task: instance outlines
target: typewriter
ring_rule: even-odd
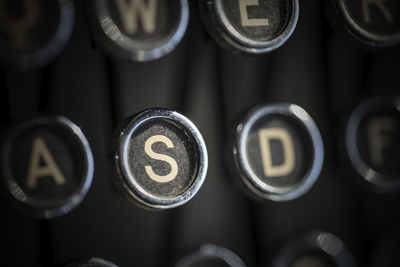
[[[1,266],[150,266],[383,267],[400,267],[400,140],[400,1],[393,0],[89,0],[0,0],[1,136],[0,156]]]

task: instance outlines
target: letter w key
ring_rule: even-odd
[[[154,33],[156,29],[157,6],[158,0],[115,0],[116,5],[120,14],[122,23],[125,31],[129,34],[134,34],[138,31],[139,19],[140,21],[144,32],[148,34]]]

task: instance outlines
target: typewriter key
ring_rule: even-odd
[[[398,137],[400,134],[400,110],[399,112],[400,101],[400,97],[375,97],[367,100],[357,106],[350,116],[346,126],[345,135],[345,145],[348,156],[353,167],[363,179],[373,186],[372,188],[380,192],[394,192],[400,190],[400,167],[397,154],[400,149],[400,141]]]
[[[352,255],[340,239],[329,233],[321,232],[315,231],[317,232],[311,232],[297,239],[292,240],[282,248],[276,257],[272,266],[273,267],[356,267],[355,261]]]
[[[299,9],[297,0],[274,0],[270,1],[264,0],[237,0],[233,1],[213,0],[199,0],[203,20],[209,32],[216,41],[222,46],[234,53],[257,54],[269,52],[283,45],[292,34],[297,24]]]
[[[400,41],[400,2],[396,0],[333,0],[340,17],[349,33],[358,40],[363,43],[372,46],[383,47],[393,45]]]
[[[182,115],[174,111],[163,109],[151,109],[126,119],[115,133],[113,149],[113,164],[116,176],[114,180],[116,185],[126,196],[130,200],[142,207],[148,209],[164,209],[176,207],[184,204],[192,198],[199,190],[205,178],[208,164],[208,158],[205,144],[200,133],[192,122]]]
[[[88,259],[83,259],[74,261],[65,265],[65,267],[118,267],[117,265],[109,261],[99,258],[90,258]]]
[[[74,21],[74,9],[72,1],[68,0],[56,0],[52,1],[42,0],[0,0],[0,65],[6,69],[27,70],[42,67],[47,64],[59,54],[66,44],[72,32]]]
[[[237,127],[233,150],[233,160],[240,175],[239,185],[252,195],[275,201],[282,201],[294,199],[302,195],[308,191],[319,176],[322,166],[324,153],[322,140],[317,127],[311,117],[299,106],[287,103],[276,103],[258,107],[252,110]]]
[[[1,157],[1,168],[6,198],[19,209],[29,214],[42,218],[51,218],[67,213],[80,204],[90,187],[92,182],[94,165],[92,153],[88,142],[79,127],[64,117],[40,116],[17,125],[6,137],[2,146]]]
[[[157,59],[169,53],[176,47],[183,37],[187,27],[189,18],[189,9],[187,0],[92,0],[89,9],[91,15],[95,40],[108,52],[113,56],[128,60],[139,61],[148,61]]]
[[[240,257],[230,250],[226,248],[211,244],[203,245],[197,250],[187,255],[180,260],[175,266],[178,267],[196,267],[205,266],[228,267],[246,267],[245,263],[242,261]]]

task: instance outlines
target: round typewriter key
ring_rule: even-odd
[[[272,267],[356,267],[355,260],[350,252],[339,238],[331,234],[322,232],[311,232],[297,239],[292,240],[281,249],[274,261]]]
[[[82,259],[74,261],[65,265],[65,267],[118,267],[117,265],[109,261],[99,258],[90,258],[88,259]]]
[[[164,209],[176,207],[182,205],[191,199],[199,190],[205,178],[208,164],[208,158],[205,144],[200,133],[192,122],[182,115],[174,111],[163,109],[149,109],[124,121],[116,132],[114,148],[114,166],[116,170],[116,176],[115,183],[129,199],[143,208],[152,209]]]
[[[42,0],[0,0],[0,64],[3,68],[21,70],[27,70],[41,67],[47,64],[59,54],[66,44],[72,32],[74,21],[74,9],[72,1],[68,0],[56,0],[52,1]]]
[[[400,166],[397,155],[400,150],[400,142],[399,138],[400,132],[400,98],[396,97],[392,98],[388,97],[375,97],[367,100],[357,106],[350,116],[346,126],[345,137],[345,145],[348,156],[352,165],[359,174],[375,189],[382,192],[394,192],[400,190]]]
[[[195,251],[182,258],[175,266],[178,267],[200,267],[204,266],[227,267],[246,267],[245,263],[242,261],[240,257],[230,250],[226,248],[211,244],[205,244]]]
[[[233,156],[236,167],[240,174],[240,183],[254,195],[275,201],[284,201],[296,198],[307,192],[317,179],[321,170],[323,161],[323,145],[319,131],[311,117],[299,106],[287,103],[276,103],[254,108],[237,127],[233,151]]]
[[[110,54],[124,59],[136,61],[148,61],[157,59],[169,53],[176,47],[183,37],[187,27],[189,18],[189,9],[187,0],[93,0],[90,9],[92,16],[93,26],[95,38],[104,48]]]
[[[299,8],[297,0],[274,0],[270,1],[264,0],[247,0],[235,1],[213,0],[201,0],[200,4],[203,20],[209,32],[220,45],[235,53],[257,54],[269,52],[283,45],[292,34],[297,24]]]
[[[368,45],[382,47],[393,45],[400,41],[400,2],[397,0],[360,0],[356,1],[352,0],[333,0],[340,16],[343,21],[346,28],[351,35],[363,43]]]
[[[94,165],[91,151],[88,142],[79,127],[64,117],[41,116],[17,125],[5,139],[2,146],[1,163],[2,178],[6,189],[6,198],[18,208],[27,213],[42,218],[50,218],[62,215],[72,210],[83,200],[92,182]]]

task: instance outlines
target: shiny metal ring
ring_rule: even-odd
[[[61,116],[41,115],[18,125],[8,134],[4,141],[1,152],[1,169],[3,173],[3,181],[8,191],[6,199],[17,208],[30,215],[40,218],[48,219],[60,216],[69,212],[81,203],[89,190],[92,183],[94,171],[94,162],[92,152],[89,143],[80,128],[67,118]],[[78,177],[80,181],[78,188],[67,198],[60,204],[49,203],[44,205],[24,193],[23,189],[17,183],[11,169],[10,159],[13,146],[16,141],[17,137],[23,134],[30,129],[39,126],[43,126],[60,129],[65,133],[65,137],[73,142],[76,146],[80,155],[83,166],[81,177]]]
[[[181,259],[174,267],[189,267],[198,262],[205,260],[214,260],[222,262],[231,267],[246,267],[245,263],[242,260],[239,256],[230,250],[224,247],[219,246],[212,244],[204,244],[197,250],[189,254]]]
[[[90,13],[92,17],[94,31],[96,40],[102,44],[111,55],[116,55],[123,59],[142,62],[154,60],[159,58],[171,52],[179,43],[182,39],[186,31],[189,20],[189,8],[187,0],[176,0],[180,5],[179,22],[176,28],[167,36],[160,40],[156,41],[150,46],[145,45],[142,43],[134,40],[122,32],[113,19],[107,6],[108,0],[91,0]]]
[[[400,96],[391,98],[387,97],[376,97],[368,99],[355,108],[348,120],[345,131],[345,146],[350,162],[360,176],[377,190],[384,192],[394,192],[400,190],[400,181],[397,176],[383,174],[376,171],[364,161],[357,147],[357,133],[361,122],[365,115],[380,107],[392,107],[396,111],[400,112]]]
[[[341,17],[343,21],[347,31],[355,38],[364,44],[376,47],[386,47],[394,45],[400,42],[400,28],[398,32],[391,34],[383,34],[381,35],[372,33],[366,30],[359,26],[359,25],[353,18],[346,7],[345,0],[332,0]]]
[[[184,204],[194,197],[201,187],[205,179],[208,166],[208,158],[206,146],[201,134],[194,124],[186,117],[175,111],[164,109],[149,109],[132,118],[128,118],[129,122],[118,132],[116,138],[118,139],[114,148],[113,164],[116,169],[116,186],[121,189],[128,198],[136,201],[142,207],[150,209],[167,209],[177,207]],[[165,198],[151,194],[143,188],[136,180],[129,167],[129,162],[128,147],[133,134],[143,123],[155,119],[168,119],[178,124],[194,138],[199,154],[198,170],[193,182],[190,186],[184,193],[174,197]]]
[[[356,267],[357,265],[355,259],[351,253],[340,239],[334,235],[329,233],[318,231],[312,231],[299,238],[293,240],[288,243],[280,250],[271,267],[289,267],[291,262],[304,253],[308,253],[313,251],[317,251],[331,259],[337,267]]]
[[[242,180],[251,191],[262,198],[277,201],[285,201],[294,199],[306,193],[312,186],[318,178],[322,168],[324,155],[324,151],[322,139],[318,129],[315,123],[306,111],[297,105],[288,103],[276,103],[258,107],[251,111],[243,121],[236,127],[236,141],[232,152],[236,166],[240,171]],[[262,117],[275,114],[283,115],[300,123],[308,133],[312,146],[313,155],[311,167],[302,179],[296,186],[287,188],[280,188],[269,185],[261,180],[252,169],[247,154],[247,138],[253,125]]]

